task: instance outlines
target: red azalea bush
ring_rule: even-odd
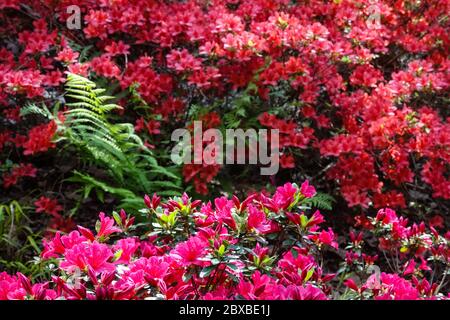
[[[450,132],[448,108],[449,73],[448,0],[377,0],[292,1],[284,0],[198,0],[176,1],[152,0],[63,0],[0,0],[0,236],[20,225],[24,232],[13,239],[39,250],[33,239],[42,234],[46,237],[41,263],[57,266],[32,284],[26,276],[0,273],[0,299],[112,298],[223,299],[241,297],[251,299],[308,299],[313,298],[384,299],[444,298],[448,296],[448,219],[450,192]],[[148,209],[123,212],[112,219],[101,214],[96,232],[76,225],[75,221],[87,226],[93,223],[90,211],[118,207],[118,201],[154,191],[139,191],[122,173],[100,167],[66,144],[71,128],[66,123],[74,104],[64,85],[69,73],[87,77],[104,89],[120,107],[108,114],[108,121],[127,125],[127,130],[137,134],[161,165],[158,172],[173,165],[166,160],[171,132],[178,128],[193,129],[193,121],[201,120],[204,128],[278,129],[280,133],[280,172],[273,176],[257,176],[254,166],[237,167],[214,164],[186,164],[176,169],[184,182],[183,189],[203,200],[193,201],[184,195],[161,204],[158,196],[143,199]],[[333,211],[340,215],[324,226],[324,216],[305,208],[320,203],[309,183],[298,187],[284,182],[307,180],[336,199]],[[68,6],[80,8],[81,29],[68,28]],[[21,245],[5,249],[0,237],[0,270],[11,270],[2,252],[17,252]],[[18,200],[26,210],[34,211],[26,220],[10,200]],[[85,182],[73,173],[90,175],[86,189],[75,189]],[[124,183],[118,186],[111,182],[111,171]],[[242,203],[235,197],[228,200],[224,194],[246,198]],[[382,272],[368,275],[378,265]],[[140,179],[138,170],[131,175]]]
[[[157,195],[145,198],[146,208],[141,211],[147,222],[138,224],[122,210],[119,214],[113,212],[113,219],[101,213],[95,231],[79,226],[77,230],[64,235],[58,232],[51,240],[45,241],[41,258],[52,260],[51,279],[33,284],[24,274],[10,275],[0,272],[0,299],[248,299],[328,299],[332,298],[353,299],[448,299],[448,290],[443,287],[450,261],[449,233],[442,237],[435,229],[424,224],[410,224],[391,209],[381,209],[375,218],[366,221],[361,231],[352,232],[345,250],[339,248],[336,235],[331,228],[324,227],[325,218],[319,212],[308,209],[308,203],[314,198],[315,189],[306,182],[300,186],[288,183],[278,188],[273,196],[262,193],[249,195],[243,202],[234,196],[230,199],[221,196],[212,202],[193,201],[186,195],[163,202]],[[379,270],[375,264],[383,257],[367,255],[363,251],[365,239],[378,238],[380,252],[385,257],[386,269]],[[342,262],[329,264],[327,258],[330,254],[339,256]]]

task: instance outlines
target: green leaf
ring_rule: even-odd
[[[112,214],[115,221],[117,225],[121,225],[122,224],[122,220],[119,214],[115,211],[113,211]]]
[[[114,253],[113,260],[114,261],[118,261],[122,255],[123,254],[123,250],[121,249],[119,250],[118,251]]]
[[[314,272],[315,268],[313,267],[309,269],[304,279],[305,284],[312,276]]]
[[[225,252],[225,245],[222,244],[219,248],[218,251],[219,256],[223,256],[223,255]]]
[[[300,215],[300,220],[302,228],[305,228],[308,222],[308,218],[303,214]]]
[[[237,269],[238,271],[238,267],[234,264],[231,263],[227,264],[227,268],[228,267],[231,269],[236,271]]]
[[[40,248],[39,248],[34,239],[30,234],[28,237],[27,235],[27,239],[31,246],[35,249],[38,254],[42,253],[41,252]]]
[[[209,266],[204,268],[203,268],[200,273],[200,275],[199,273],[200,278],[204,278],[210,275],[212,272],[216,267],[217,266]]]
[[[188,272],[184,274],[183,273],[182,280],[185,282],[189,282],[192,277],[192,273]]]

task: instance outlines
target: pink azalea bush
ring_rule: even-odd
[[[197,1],[156,1],[152,0],[120,1],[25,1],[28,14],[21,12],[20,0],[2,0],[0,4],[0,31],[9,37],[0,48],[0,112],[8,125],[0,131],[0,149],[13,147],[25,156],[32,156],[55,148],[52,138],[55,133],[55,123],[34,124],[22,116],[19,110],[29,101],[53,103],[61,92],[66,73],[70,72],[104,81],[124,91],[135,88],[138,95],[152,108],[143,112],[132,103],[129,94],[120,102],[126,115],[134,121],[138,132],[153,146],[166,134],[164,128],[174,123],[184,128],[186,120],[205,118],[211,127],[227,125],[229,102],[245,93],[250,95],[255,114],[245,113],[238,121],[245,126],[245,119],[258,120],[261,126],[279,129],[282,134],[282,168],[293,171],[306,161],[317,165],[316,156],[322,159],[323,179],[330,183],[337,180],[336,190],[350,207],[375,208],[392,207],[405,209],[425,197],[416,194],[417,189],[437,199],[450,199],[450,183],[448,172],[450,135],[445,95],[449,87],[449,40],[446,24],[449,5],[447,0],[414,1],[354,0],[322,1],[255,0],[251,2],[231,0]],[[183,174],[186,183],[192,183],[197,193],[207,194],[214,179],[221,174],[221,165],[184,165]],[[66,28],[68,5],[80,7],[82,25],[80,31]],[[17,174],[6,172],[2,176],[3,184],[7,189],[17,183]],[[206,114],[186,115],[193,103],[203,105]],[[376,23],[367,23],[375,9],[380,18]],[[207,101],[215,101],[219,108]]]
[[[131,217],[122,210],[110,217],[101,212],[95,230],[82,227],[65,234],[58,232],[50,240],[44,240],[41,259],[52,262],[50,278],[33,283],[26,275],[0,273],[0,299],[70,299],[259,299],[311,299],[322,300],[334,298],[353,299],[449,299],[445,278],[450,266],[450,232],[443,235],[424,223],[410,223],[390,209],[381,209],[374,218],[358,217],[356,229],[351,230],[349,239],[340,239],[333,230],[325,225],[328,218],[308,206],[316,193],[315,188],[306,181],[300,186],[288,183],[278,188],[272,196],[264,193],[251,194],[244,200],[222,196],[206,203],[189,198],[186,194],[163,201],[156,195],[145,197],[146,208],[142,209],[140,217]],[[379,247],[376,256],[364,252],[366,241],[376,241]],[[339,264],[328,258],[338,256]],[[371,273],[378,268],[379,272]]]
[[[45,235],[40,263],[47,265],[45,275],[0,273],[0,299],[396,299],[444,299],[448,297],[449,249],[448,214],[450,210],[450,132],[448,107],[449,71],[448,0],[318,0],[300,1],[278,0],[175,0],[171,1],[149,0],[0,0],[0,266],[0,270],[16,270],[14,254],[20,248],[38,247],[33,239]],[[185,195],[163,201],[158,195],[147,196],[136,206],[147,206],[139,213],[129,209],[108,216],[102,212],[93,231],[90,217],[82,214],[105,206],[111,209],[130,194],[153,193],[153,189],[139,190],[120,174],[120,185],[107,179],[108,169],[82,161],[83,153],[66,144],[71,99],[64,86],[68,73],[88,77],[114,97],[120,108],[108,114],[108,121],[127,124],[153,153],[160,167],[173,169],[166,156],[171,151],[170,134],[177,128],[193,129],[193,121],[202,121],[203,128],[279,129],[280,135],[280,171],[272,176],[255,175],[256,166],[246,166],[244,170],[221,164],[185,164],[173,170],[178,175],[177,193],[187,190],[196,201]],[[307,181],[298,186],[287,182],[306,179],[336,199],[333,213],[313,210],[316,191]],[[4,214],[12,208],[11,200],[34,212],[24,212],[23,224],[15,222],[8,226]],[[75,191],[68,171],[98,178],[101,182]],[[68,29],[68,5],[80,8],[81,29]],[[11,225],[26,231],[10,237]],[[39,114],[26,112],[33,103],[40,110]],[[368,23],[375,10],[380,21]],[[13,250],[5,244],[19,238]],[[24,263],[28,255],[20,255],[16,262]],[[92,191],[86,205],[82,198]],[[45,116],[45,108],[54,114]]]

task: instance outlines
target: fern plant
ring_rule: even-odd
[[[309,209],[313,207],[318,209],[331,210],[332,210],[332,206],[335,201],[336,203],[336,201],[331,195],[324,193],[317,192],[312,198],[307,198],[303,200],[301,209],[302,208],[307,209]]]
[[[73,74],[69,74],[66,84],[67,96],[74,101],[66,104],[70,109],[65,112],[66,119],[64,123],[65,129],[65,136],[71,143],[76,145],[82,150],[87,151],[91,159],[96,163],[107,169],[117,184],[118,188],[129,190],[130,193],[114,193],[128,202],[133,199],[132,193],[137,194],[138,198],[142,199],[142,194],[158,191],[159,194],[172,195],[179,193],[181,180],[174,171],[159,165],[151,151],[145,146],[140,138],[135,134],[133,125],[129,123],[111,123],[107,117],[112,110],[119,109],[118,105],[108,102],[115,97],[104,95],[105,89],[97,88],[95,83],[83,77]],[[87,182],[88,190],[93,188],[107,192],[117,189],[84,174],[77,174],[74,180]]]
[[[83,172],[75,172],[74,176],[68,180],[74,182],[82,183],[85,187],[82,191],[84,198],[88,197],[92,190],[96,191],[98,198],[102,201],[104,192],[113,194],[121,200],[124,207],[139,208],[142,203],[142,194],[147,193],[158,192],[158,194],[169,196],[181,194],[181,180],[179,176],[177,167],[164,167],[159,164],[151,150],[146,147],[134,130],[134,126],[130,123],[112,123],[111,111],[122,108],[116,104],[110,102],[115,97],[104,94],[106,90],[98,87],[90,80],[79,75],[69,74],[65,85],[68,110],[64,111],[64,118],[62,122],[56,115],[60,105],[56,105],[53,114],[44,106],[40,108],[34,105],[27,106],[22,113],[38,113],[57,122],[60,135],[57,141],[64,140],[71,145],[75,146],[86,163],[105,170],[113,182],[113,186],[108,182]]]

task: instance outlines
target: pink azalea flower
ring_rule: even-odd
[[[263,212],[252,205],[248,205],[248,227],[249,231],[251,231],[255,230],[259,233],[263,233],[262,234],[266,233],[271,229],[270,224],[264,212]]]
[[[107,237],[113,233],[117,232],[121,232],[120,228],[114,226],[115,222],[113,218],[105,217],[105,213],[101,212],[99,216],[100,220],[101,221],[97,221],[96,229],[97,231],[97,237],[98,239],[102,239]]]
[[[336,241],[335,242],[335,237],[334,233],[331,228],[327,228],[329,229],[327,231],[323,230],[318,234],[316,234],[309,236],[312,240],[319,243],[319,244],[323,244],[331,246],[337,249],[338,245]]]
[[[295,198],[296,192],[297,194],[298,189],[294,187],[294,185],[290,183],[286,183],[286,184],[282,186],[277,188],[273,198],[274,203],[278,206],[278,208],[285,210],[286,209],[292,204]]]
[[[312,227],[320,224],[324,222],[325,220],[323,216],[320,212],[321,211],[316,210],[312,216],[308,221],[307,225],[305,226],[310,227]]]
[[[288,300],[327,300],[326,296],[322,290],[309,284],[305,286],[299,286],[291,285],[285,288],[283,295],[283,299]]]
[[[174,250],[171,251],[170,255],[174,258],[181,262],[181,264],[185,266],[190,265],[201,265],[204,263],[201,259],[204,255],[207,247],[207,243],[206,243],[198,237],[192,237],[188,239],[188,240],[177,245]]]
[[[229,200],[225,197],[215,198],[214,202],[216,209],[216,214],[217,218],[225,223],[233,229],[237,229],[237,226],[235,221],[231,213],[233,208],[235,208],[234,202],[231,200]]]
[[[258,270],[251,275],[251,281],[241,280],[238,285],[237,289],[237,293],[244,298],[252,300],[259,299],[272,299],[274,293],[271,289],[273,285],[273,278],[266,275],[262,275]]]
[[[418,290],[413,287],[411,283],[397,275],[393,274],[387,274],[383,272],[380,276],[381,287],[378,293],[375,298],[377,300],[414,300],[418,298],[419,294]]]
[[[76,271],[76,270],[87,271],[89,266],[96,274],[103,272],[110,272],[115,270],[115,265],[109,262],[113,255],[112,251],[107,245],[96,242],[90,243],[81,243],[74,246],[70,249],[66,250],[65,255],[65,260],[61,261],[60,267],[65,270],[72,273]]]
[[[15,276],[9,275],[5,272],[1,272],[0,275],[0,300],[8,300],[11,293],[15,292],[20,289],[21,289],[21,286],[19,282]]]
[[[355,291],[359,292],[360,290],[357,285],[355,281],[351,278],[350,278],[346,280],[345,279],[344,283],[347,287]]]
[[[394,210],[387,208],[385,209],[380,209],[377,214],[376,217],[376,221],[380,221],[384,224],[389,224],[397,221],[399,219],[398,218]]]
[[[133,262],[130,266],[130,270],[125,275],[130,275],[135,283],[140,283],[142,284],[149,283],[152,285],[158,285],[160,281],[162,281],[169,271],[170,264],[165,261],[163,257],[154,257],[147,258],[141,258]]]
[[[120,252],[120,256],[116,263],[129,263],[133,255],[134,255],[140,244],[138,240],[135,238],[124,238],[126,239],[121,239],[117,241],[117,243],[113,246],[113,250],[116,252]]]
[[[415,264],[416,264],[414,260],[412,259],[408,261],[405,266],[405,271],[403,272],[404,276],[412,274],[415,272]]]
[[[303,195],[307,198],[311,198],[312,197],[316,194],[316,190],[313,186],[309,185],[309,181],[307,180],[302,183],[301,188],[300,190]]]
[[[44,249],[41,254],[43,258],[48,259],[48,258],[57,257],[60,255],[64,254],[67,249],[70,249],[77,244],[87,241],[86,237],[82,236],[78,231],[73,231],[68,234],[63,236],[62,237],[60,232],[56,232],[54,238],[50,241],[44,238]]]

